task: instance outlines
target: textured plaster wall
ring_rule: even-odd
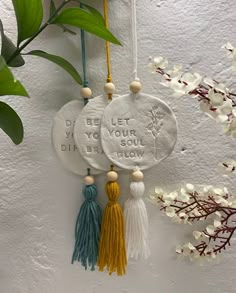
[[[79,97],[79,88],[64,72],[48,62],[31,57],[26,57],[27,61],[25,68],[14,70],[16,76],[22,80],[30,93],[31,99],[19,97],[7,97],[8,102],[18,111],[24,122],[25,136],[24,143],[17,147],[12,145],[9,139],[1,133],[0,152],[0,293],[7,293],[130,293],[153,292],[168,293],[231,293],[235,292],[236,278],[235,271],[236,243],[226,252],[220,264],[212,263],[202,267],[185,261],[177,261],[174,251],[175,243],[181,243],[190,234],[190,230],[170,223],[166,217],[162,217],[157,207],[147,204],[150,217],[150,236],[152,256],[148,261],[138,262],[130,261],[127,276],[120,278],[96,272],[86,272],[77,264],[72,266],[70,262],[73,244],[74,223],[81,203],[82,180],[64,170],[54,154],[51,146],[50,135],[52,119],[57,111],[66,103]],[[185,182],[219,184],[225,184],[232,192],[236,192],[236,185],[233,179],[221,177],[216,171],[216,166],[224,157],[232,158],[235,153],[235,141],[223,135],[220,127],[198,111],[198,102],[190,97],[172,98],[169,91],[159,86],[156,76],[149,75],[145,68],[149,56],[160,54],[167,56],[173,63],[183,63],[186,67],[215,77],[234,86],[236,77],[226,65],[225,53],[219,48],[228,40],[235,43],[236,9],[235,1],[223,0],[138,0],[139,72],[144,85],[144,91],[162,98],[174,109],[179,125],[179,138],[175,150],[171,156],[155,168],[145,173],[146,195],[157,184],[169,190]],[[130,21],[130,5],[128,0],[110,0],[111,29],[124,43],[124,48],[112,47],[113,76],[119,93],[127,92],[132,69],[132,61]],[[52,27],[47,30],[31,45],[29,49],[41,49],[64,56],[80,69],[80,51],[79,38],[61,34],[58,28]],[[104,42],[94,37],[88,35],[88,63],[91,86],[96,96],[102,92],[105,76]],[[16,38],[16,27],[11,0],[2,0],[0,4],[0,17],[4,22],[6,31],[11,37]],[[104,206],[106,198],[104,191],[105,178],[102,174],[97,180],[101,202]],[[120,179],[122,189],[121,202],[128,196],[128,177],[121,174]],[[90,1],[98,7],[101,1]],[[44,0],[46,10],[50,1]]]

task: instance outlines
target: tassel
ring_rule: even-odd
[[[132,181],[130,185],[130,190],[131,196],[125,203],[124,208],[124,212],[126,235],[126,242],[127,256],[135,259],[141,258],[146,259],[150,256],[150,250],[148,240],[148,231],[149,227],[148,218],[146,207],[142,197],[145,191],[145,186],[143,182],[143,174],[140,170],[135,170],[132,174]]]
[[[113,171],[108,172],[107,177],[108,181],[106,185],[106,190],[108,197],[109,201],[106,206],[103,216],[101,230],[101,235],[99,248],[99,252],[98,263],[99,271],[103,271],[106,266],[110,276],[114,271],[120,276],[125,274],[125,270],[127,263],[124,229],[124,221],[123,216],[122,209],[120,205],[117,201],[120,192],[118,182],[117,184],[118,174],[112,170]]]
[[[99,242],[100,235],[101,219],[101,211],[100,207],[96,201],[97,193],[97,188],[94,182],[94,178],[88,174],[84,179],[85,185],[83,189],[83,193],[85,200],[82,205],[79,212],[77,219],[75,230],[75,243],[74,250],[72,258],[72,265],[77,259],[86,270],[88,266],[91,267],[91,271],[95,271],[95,266],[97,262]]]

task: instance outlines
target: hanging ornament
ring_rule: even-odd
[[[110,171],[107,173],[107,177],[106,192],[109,200],[105,208],[102,220],[101,233],[100,243],[99,247],[98,266],[100,271],[102,271],[106,268],[111,276],[114,271],[120,276],[125,274],[125,270],[127,263],[125,242],[124,223],[123,214],[122,209],[120,205],[117,201],[120,193],[119,186],[117,182],[118,174],[114,171],[112,166]]]
[[[97,262],[101,222],[101,210],[96,200],[97,194],[97,189],[93,178],[89,173],[97,174],[101,171],[88,167],[88,163],[83,159],[76,146],[74,140],[74,127],[75,121],[83,108],[88,102],[92,95],[91,89],[88,87],[88,83],[86,75],[86,57],[85,38],[84,31],[81,30],[81,43],[83,67],[83,87],[80,92],[81,96],[83,100],[72,101],[66,104],[57,114],[54,120],[52,131],[52,141],[56,153],[66,169],[78,175],[87,175],[84,180],[85,185],[83,189],[83,195],[85,199],[81,207],[77,218],[75,230],[75,242],[72,260],[73,264],[77,259],[86,270],[89,266],[93,271]]]
[[[137,32],[136,1],[132,0],[132,19],[133,41],[134,69],[134,80],[130,85],[130,89],[131,93],[121,96],[110,103],[105,109],[102,121],[101,127],[102,147],[109,160],[118,166],[125,169],[133,170],[130,188],[131,197],[127,201],[124,208],[125,220],[127,256],[136,258],[140,257],[147,258],[150,253],[148,242],[148,217],[145,205],[141,198],[145,189],[143,181],[143,173],[139,170],[144,170],[154,166],[171,154],[174,148],[177,138],[177,125],[175,115],[166,103],[156,97],[145,94],[141,92],[142,86],[137,74],[137,55]]]
[[[93,167],[100,170],[105,171],[109,170],[111,163],[110,161],[104,153],[102,148],[100,134],[100,127],[103,114],[105,109],[109,104],[113,98],[118,97],[114,95],[115,91],[115,86],[112,82],[111,66],[110,47],[109,42],[106,42],[107,81],[104,87],[105,94],[96,97],[92,99],[80,113],[75,123],[74,134],[75,132],[74,138],[77,146],[81,154],[86,161]],[[108,1],[104,0],[104,16],[107,29],[108,27],[108,7],[107,2]]]
[[[84,79],[83,86],[80,91],[80,95],[83,99],[74,100],[64,105],[59,111],[56,115],[53,122],[52,131],[52,142],[54,150],[59,159],[64,167],[69,171],[77,175],[83,176],[87,173],[88,163],[84,159],[80,153],[74,139],[74,128],[75,122],[84,107],[92,97],[92,92],[88,85],[86,77],[86,61],[85,48],[84,33],[82,30],[81,35],[82,52],[83,64],[83,71]],[[91,173],[95,174],[99,174],[101,171],[91,167]]]

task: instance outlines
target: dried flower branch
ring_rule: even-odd
[[[161,84],[172,89],[177,96],[179,96],[187,94],[198,98],[201,110],[223,125],[225,134],[231,135],[236,139],[236,102],[235,98],[236,94],[230,92],[230,90],[222,83],[207,77],[203,78],[200,74],[196,73],[183,72],[183,69],[181,65],[174,65],[172,69],[167,69],[168,65],[168,59],[161,57],[155,57],[148,65],[148,66],[152,73],[159,73],[162,77]],[[236,50],[230,47],[230,53],[234,55],[236,65]],[[226,47],[229,48],[229,43]]]
[[[191,224],[198,221],[211,220],[212,224],[207,225],[203,231],[193,231],[194,243],[190,242],[176,248],[176,252],[185,256],[188,256],[191,260],[203,257],[206,259],[215,259],[217,255],[230,246],[230,242],[236,229],[236,198],[229,194],[227,188],[215,188],[212,186],[205,186],[198,192],[192,184],[187,184],[185,188],[181,188],[180,192],[175,191],[170,193],[163,192],[163,190],[156,188],[154,194],[150,195],[150,199],[152,203],[160,205],[160,209],[165,212],[166,215],[171,218],[173,222],[180,223]]]

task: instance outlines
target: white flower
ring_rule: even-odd
[[[183,249],[181,245],[177,245],[176,248],[176,252],[180,254],[180,252],[181,254]]]
[[[199,240],[202,236],[202,232],[198,231],[193,231],[193,235],[196,240]]]
[[[222,102],[224,103],[219,107],[218,107],[217,111],[218,113],[227,114],[225,115],[231,114],[233,109],[232,105],[232,101],[229,99],[226,100]]]
[[[222,105],[224,101],[224,98],[222,94],[220,93],[215,92],[215,90],[214,89],[210,89],[208,93],[208,97],[210,100],[210,102],[213,107],[217,107]]]
[[[220,115],[216,116],[216,121],[222,124],[226,123],[228,120],[228,116],[223,114],[218,114]]]
[[[179,224],[183,222],[182,220],[179,216],[175,214],[175,216],[171,218],[172,222]]]
[[[218,211],[216,211],[215,214],[218,218],[221,218],[222,216],[220,212]]]
[[[223,48],[231,51],[235,49],[234,48],[230,42],[228,42],[221,47]]]
[[[151,64],[156,68],[165,69],[168,65],[168,59],[160,56],[156,57],[155,58],[154,56],[153,61],[152,63],[148,63]]]
[[[171,88],[173,90],[179,95],[184,95],[186,93],[185,89],[185,85],[180,81],[178,77],[174,77],[176,78],[172,78],[168,83],[167,86]]]
[[[206,185],[208,186],[204,186],[203,191],[205,195],[210,195],[213,191],[214,187],[211,185]]]
[[[154,195],[150,195],[149,198],[153,201],[154,201],[158,198]]]
[[[150,62],[147,64],[148,72],[152,73],[156,73],[156,69],[157,69],[153,62]]]
[[[185,92],[186,94],[194,90],[198,87],[202,80],[202,76],[200,74],[196,73],[184,73],[181,79],[182,82],[188,85],[185,86]]]
[[[175,209],[172,207],[167,207],[165,211],[165,212],[167,216],[172,218],[173,217],[175,216]]]
[[[183,73],[183,66],[181,65],[176,64],[178,65],[174,65],[172,69],[171,69],[166,72],[169,78],[174,79],[172,78],[177,78],[179,80],[181,77]]]
[[[185,189],[183,188],[181,188],[181,192],[178,196],[178,199],[184,202],[188,202],[190,199],[190,195],[187,194]]]
[[[214,87],[215,86],[215,82],[210,78],[209,77],[205,77],[203,80],[204,83],[210,87]]]
[[[194,190],[194,185],[193,185],[189,183],[187,184],[186,185],[186,190],[189,192],[193,192]]]
[[[173,201],[177,198],[178,194],[175,190],[174,192],[169,193],[167,196],[167,198]]]
[[[198,210],[199,209],[195,209],[192,211],[193,215],[193,216],[197,216],[198,217],[202,215]]]
[[[185,218],[187,217],[186,213],[182,212],[178,214],[179,217],[184,219]]]
[[[221,196],[217,196],[215,199],[215,202],[221,205],[222,206],[228,206],[228,201],[222,197]]]
[[[215,231],[215,227],[213,225],[209,225],[206,227],[206,231],[207,231],[209,235],[214,235]]]
[[[155,187],[155,194],[158,196],[162,196],[164,193],[163,189],[159,188],[160,187]]]
[[[227,161],[223,163],[220,163],[218,166],[218,170],[223,173],[226,174],[232,173],[236,173],[235,170],[236,172],[236,162],[232,160],[228,161]],[[226,190],[228,189],[224,190],[225,195],[228,194],[228,190]]]
[[[196,250],[196,249],[192,243],[188,242],[189,243],[184,244],[182,250],[183,248],[183,255],[187,256],[191,254],[192,252]]]
[[[224,192],[222,189],[218,188],[214,188],[213,191],[214,194],[220,196],[221,196],[225,193]]]
[[[226,84],[221,83],[217,83],[215,86],[215,89],[216,91],[221,93],[224,94],[228,93],[229,90],[228,89],[225,85]]]
[[[222,224],[220,220],[219,219],[215,219],[214,222],[214,227],[217,228],[221,226],[222,226]]]

